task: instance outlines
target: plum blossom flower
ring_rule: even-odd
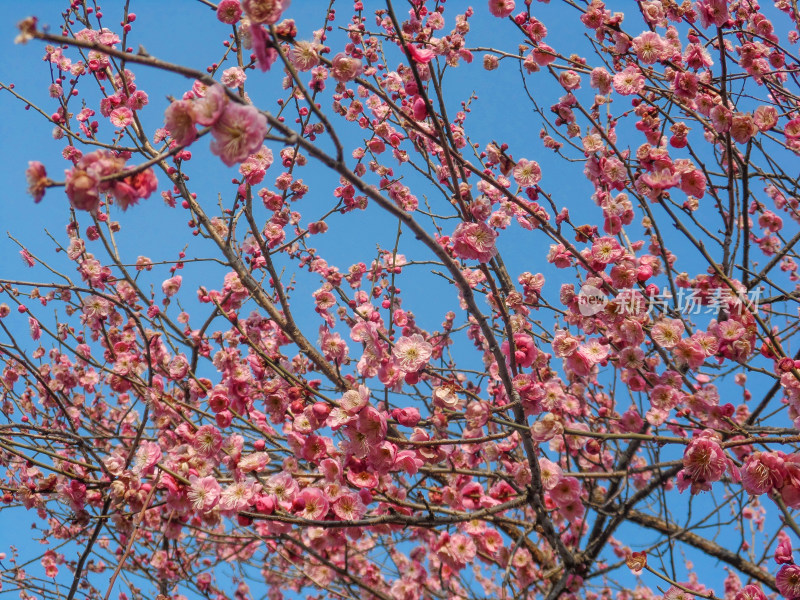
[[[325,496],[323,491],[318,488],[311,487],[303,489],[294,501],[294,505],[301,517],[311,520],[320,520],[327,514],[330,506]]]
[[[28,186],[28,193],[33,197],[35,202],[38,203],[42,200],[46,189],[51,182],[47,176],[46,170],[43,164],[37,161],[30,161],[26,170],[26,178]]]
[[[111,183],[111,192],[118,206],[124,210],[130,206],[136,204],[140,198],[147,198],[158,188],[158,181],[152,168],[148,168]]]
[[[701,23],[703,27],[708,27],[712,24],[721,27],[727,23],[730,17],[728,9],[728,0],[701,0],[696,3],[696,7],[700,17]]]
[[[629,568],[635,573],[639,573],[647,564],[647,557],[646,552],[642,551],[643,552],[632,552],[626,559],[626,563]]]
[[[134,458],[133,471],[138,474],[145,475],[151,473],[162,456],[162,451],[160,446],[155,442],[144,441],[141,444]]]
[[[737,113],[732,117],[730,131],[732,139],[741,144],[745,144],[759,131],[751,114],[747,113]]]
[[[757,584],[748,584],[738,591],[734,597],[734,600],[767,600],[763,592]]]
[[[211,126],[215,124],[222,114],[229,101],[225,91],[221,85],[216,84],[206,89],[205,94],[194,102],[192,115],[198,124],[205,126]]]
[[[366,507],[358,494],[350,493],[352,494],[343,494],[337,498],[332,507],[334,512],[339,519],[344,520],[360,520],[366,513]]]
[[[239,470],[243,473],[258,472],[262,471],[270,461],[269,453],[264,452],[255,452],[243,457],[239,462],[238,465]]]
[[[778,454],[771,452],[755,452],[746,458],[741,469],[741,476],[744,489],[750,494],[757,495],[767,493],[774,489],[780,489],[783,485],[784,479],[787,475],[783,460]]]
[[[261,146],[267,131],[266,118],[254,106],[228,103],[219,119],[212,127],[213,140],[210,147],[212,152],[221,158],[222,162],[228,166],[244,161],[247,157]]]
[[[590,74],[590,83],[591,87],[597,89],[600,94],[605,95],[611,92],[612,82],[612,77],[606,69],[602,67],[595,67]]]
[[[351,57],[344,53],[338,53],[332,60],[331,76],[339,82],[345,82],[353,80],[361,74],[363,70],[363,66],[361,60]]]
[[[434,55],[434,51],[430,49],[420,49],[413,45],[409,44],[407,47],[409,54],[414,61],[418,63],[427,63],[431,61]]]
[[[211,457],[217,454],[220,450],[222,446],[222,437],[220,431],[215,427],[211,425],[204,425],[198,429],[195,435],[193,446],[199,455],[205,457]]]
[[[298,41],[288,52],[287,57],[292,66],[299,71],[304,72],[310,70],[319,64],[320,60],[318,52],[319,44],[307,41]]]
[[[359,384],[358,390],[349,390],[344,393],[342,398],[339,403],[341,408],[350,415],[356,415],[362,408],[368,404],[369,400],[369,391],[367,387]]]
[[[109,117],[112,124],[116,127],[121,129],[130,125],[133,121],[133,114],[130,108],[125,107],[121,107],[112,111]]]
[[[162,291],[166,297],[171,297],[175,295],[179,290],[182,282],[182,278],[179,274],[166,280],[162,284]]]
[[[684,331],[684,325],[680,320],[674,319],[661,319],[652,328],[651,333],[652,339],[660,346],[668,349],[677,345],[681,338],[681,336]]]
[[[632,40],[633,49],[640,61],[644,64],[653,64],[661,59],[665,45],[663,39],[655,32],[649,31],[641,34]]]
[[[489,0],[489,10],[492,15],[499,18],[505,18],[512,14],[515,8],[515,0]]]
[[[221,489],[218,483],[213,476],[198,477],[194,475],[189,477],[190,485],[187,496],[194,510],[205,512],[212,510],[218,503],[221,493]]]
[[[552,499],[558,506],[565,506],[580,499],[580,483],[575,477],[566,477],[562,476],[558,480],[556,484],[549,492]]]
[[[779,564],[790,564],[794,562],[792,545],[790,537],[782,530],[778,534],[778,539],[779,541],[774,554],[775,561]]]
[[[683,462],[684,467],[678,475],[678,487],[682,492],[691,482],[693,495],[699,491],[710,490],[710,483],[720,479],[728,465],[728,460],[719,444],[715,433],[711,430],[704,430],[701,434],[692,440],[684,453]]]
[[[540,480],[541,478],[542,486],[545,490],[551,490],[555,488],[562,476],[563,472],[560,466],[545,458],[539,458]]]
[[[433,346],[425,340],[420,334],[415,334],[409,337],[403,336],[397,341],[392,351],[394,357],[397,362],[400,369],[405,372],[412,373],[418,371],[425,365],[432,355]]]
[[[224,69],[221,79],[221,83],[227,87],[234,88],[238,87],[244,83],[247,77],[247,76],[243,69],[236,67],[231,67],[225,70]]]
[[[290,6],[290,0],[243,0],[242,7],[245,13],[252,23],[257,24],[265,24],[269,25],[277,23],[283,12]]]
[[[277,51],[274,47],[271,37],[264,29],[261,25],[251,25],[250,30],[250,35],[252,43],[252,47],[257,59],[257,65],[262,72],[269,70],[278,57]]]
[[[627,95],[638,94],[644,87],[644,77],[638,67],[632,65],[627,67],[622,71],[614,75],[613,80],[613,87],[620,95]]]
[[[237,23],[240,19],[242,14],[242,9],[239,0],[221,0],[217,7],[217,19],[221,22],[230,25]]]
[[[786,564],[781,567],[776,576],[776,583],[779,591],[783,596],[789,600],[794,600],[800,597],[800,566],[792,564]]]
[[[513,171],[514,180],[521,186],[526,187],[532,186],[538,184],[541,180],[541,169],[539,165],[536,161],[531,161],[523,158],[519,160]]]
[[[197,137],[197,131],[195,125],[196,118],[192,102],[188,100],[178,100],[170,104],[165,111],[165,127],[170,133],[173,140],[180,145],[186,146],[192,143]]]
[[[253,503],[253,499],[256,492],[255,486],[261,487],[251,479],[247,479],[249,480],[236,482],[226,487],[220,494],[219,505],[223,510],[240,511],[247,509]]]
[[[497,232],[484,222],[477,223],[460,223],[452,235],[453,248],[454,254],[458,257],[468,259],[475,259],[482,263],[486,263],[497,254],[497,249],[495,245],[495,240],[497,236]]]
[[[118,173],[124,168],[125,160],[106,150],[99,150],[82,156],[74,168],[66,172],[66,193],[73,207],[78,210],[84,210],[90,212],[96,211],[100,201],[100,193],[110,191],[114,181],[100,181],[104,178]]]

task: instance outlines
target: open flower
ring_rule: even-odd
[[[34,199],[36,203],[41,201],[47,187],[51,182],[47,176],[46,170],[43,164],[37,161],[29,161],[26,173],[26,177],[28,185],[28,192]]]
[[[452,235],[454,254],[460,258],[471,259],[475,259],[482,263],[486,263],[497,254],[497,249],[494,243],[498,233],[485,223],[481,222],[477,223],[460,223]]]
[[[212,128],[213,140],[210,147],[212,152],[219,157],[228,166],[242,162],[251,154],[257,151],[261,146],[267,131],[266,119],[254,106],[228,103],[222,115]]]
[[[433,348],[431,344],[425,341],[423,337],[419,334],[415,334],[409,337],[403,336],[398,340],[393,349],[393,355],[397,362],[400,369],[405,372],[415,372],[421,369],[431,357]]]
[[[207,512],[213,509],[218,502],[221,494],[221,490],[217,481],[211,476],[202,477],[192,476],[189,479],[191,486],[187,494],[189,500],[193,509],[203,512]]]

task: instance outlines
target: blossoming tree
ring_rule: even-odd
[[[620,3],[624,14],[598,0],[454,2],[431,0],[306,3],[271,0],[199,0],[217,40],[194,40],[221,49],[214,64],[174,63],[138,47],[149,25],[130,2],[70,1],[59,14],[22,20],[17,39],[49,64],[49,105],[7,82],[0,85],[52,129],[62,156],[29,163],[28,188],[35,201],[71,209],[65,233],[54,233],[56,257],[41,243],[20,248],[35,277],[0,280],[1,521],[6,532],[12,523],[35,523],[42,546],[0,548],[0,585],[23,598],[254,598],[311,597],[388,599],[501,598],[800,598],[800,569],[792,555],[800,534],[800,355],[797,350],[800,112],[797,3],[793,1],[653,0]],[[166,240],[120,244],[135,213],[151,212],[158,195],[185,224]],[[515,83],[494,106],[481,106],[481,90],[501,74]],[[472,116],[479,112],[527,131],[507,139]],[[356,237],[372,244],[371,253],[343,262]],[[137,85],[151,73],[165,74],[154,89]]]

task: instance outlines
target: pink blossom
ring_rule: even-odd
[[[549,492],[552,499],[558,506],[565,506],[575,501],[580,499],[580,483],[575,477],[567,477],[561,476]]]
[[[750,113],[736,113],[732,118],[730,131],[732,139],[741,144],[745,144],[759,131]]]
[[[617,240],[610,236],[606,236],[597,239],[592,243],[591,253],[592,259],[598,262],[606,264],[615,262],[622,256],[624,252]]]
[[[362,385],[359,385],[358,390],[349,390],[345,392],[339,403],[341,408],[349,414],[354,415],[361,411],[361,409],[369,403],[369,389]]]
[[[243,105],[235,103],[228,103],[222,115],[212,127],[213,140],[210,147],[212,152],[221,158],[222,162],[228,166],[244,161],[247,157],[261,146],[267,131],[266,119],[253,105]]]
[[[400,369],[405,372],[409,373],[418,371],[427,363],[431,356],[433,348],[431,344],[425,341],[423,337],[419,334],[415,334],[409,337],[403,336],[397,341],[392,351],[394,357]]]
[[[794,562],[793,557],[793,552],[791,539],[782,529],[778,534],[778,544],[775,551],[774,556],[776,563],[781,564],[790,564]]]
[[[339,519],[344,520],[353,521],[361,519],[366,513],[366,507],[363,503],[359,495],[354,493],[341,494],[332,505],[334,513]]]
[[[572,70],[562,71],[559,75],[559,82],[561,86],[570,91],[580,88],[581,81],[580,76],[578,73]]]
[[[182,282],[182,278],[179,274],[168,279],[163,282],[161,287],[164,294],[168,298],[173,296],[179,291]]]
[[[654,341],[660,346],[667,349],[672,348],[679,342],[684,331],[684,325],[679,319],[661,319],[651,328],[651,335]]]
[[[400,408],[392,410],[392,417],[400,424],[407,427],[413,427],[417,425],[421,419],[419,411],[416,407],[407,407],[405,408]]]
[[[403,471],[410,475],[413,475],[417,473],[419,469],[424,463],[416,454],[415,452],[408,450],[404,450],[397,453],[394,465],[395,469]]]
[[[645,82],[644,77],[638,67],[632,65],[627,67],[621,72],[614,75],[613,80],[613,87],[620,95],[627,95],[638,94],[643,90]]]
[[[249,480],[236,482],[228,486],[221,492],[219,500],[219,505],[221,509],[231,511],[240,511],[248,509],[253,502],[255,493],[260,490],[260,485],[256,484],[254,480],[250,479]]]
[[[306,41],[299,41],[290,48],[287,57],[296,70],[303,72],[308,71],[318,65],[320,61],[318,50],[318,44]]]
[[[257,24],[265,24],[269,25],[277,23],[283,13],[289,6],[291,0],[242,0],[242,7],[245,13],[252,23]]]
[[[124,168],[125,161],[106,150],[99,150],[85,155],[78,160],[76,167],[66,173],[66,193],[73,207],[79,210],[84,210],[95,213],[100,201],[100,193],[109,191],[113,184],[113,180],[102,180],[118,173]]]
[[[211,425],[204,425],[198,429],[194,437],[193,446],[199,455],[205,457],[211,457],[216,455],[220,450],[222,446],[222,437],[220,431],[215,427]]]
[[[786,123],[784,127],[784,133],[786,137],[793,140],[800,138],[800,118],[794,118]]]
[[[254,452],[243,457],[239,462],[237,466],[242,473],[259,472],[263,470],[270,462],[270,457],[268,453],[264,452]]]
[[[475,223],[469,223],[465,222],[458,225],[452,236],[453,249],[455,256],[466,259],[475,259],[482,263],[488,262],[496,255],[497,251],[495,244],[495,240],[497,236],[497,232],[483,222]]]
[[[213,509],[218,503],[221,493],[221,489],[216,479],[212,476],[198,477],[193,475],[189,477],[190,487],[187,493],[187,497],[191,504],[193,509],[200,512],[207,512]]]
[[[738,591],[734,597],[734,600],[767,600],[766,596],[757,584],[748,584]]]
[[[339,82],[345,82],[353,80],[362,73],[363,67],[361,60],[351,57],[344,53],[338,53],[332,60],[331,76]]]
[[[235,24],[240,20],[242,13],[242,9],[239,0],[221,0],[218,5],[216,14],[219,21],[226,24],[231,25]]]
[[[433,50],[425,48],[418,48],[410,43],[407,47],[408,52],[412,59],[413,60],[418,63],[427,63],[431,61],[434,55]]]
[[[562,477],[563,472],[560,466],[553,462],[545,458],[539,458],[540,480],[541,478],[542,486],[545,490],[553,490],[556,486]]]
[[[512,14],[515,8],[515,0],[490,0],[488,5],[490,13],[494,16],[500,18],[505,18]]]
[[[257,65],[262,72],[269,70],[278,57],[277,51],[274,47],[270,36],[260,24],[255,25],[251,24],[250,31],[253,49],[257,59]]]
[[[778,454],[771,452],[755,452],[746,458],[741,469],[741,476],[744,489],[752,495],[758,495],[782,488],[786,472],[783,459]]]
[[[294,501],[294,509],[302,518],[312,520],[321,520],[328,512],[330,506],[323,492],[319,488],[312,487],[303,489]]]
[[[180,145],[185,146],[191,144],[197,137],[197,131],[195,127],[196,117],[193,104],[188,100],[179,100],[171,103],[165,111],[165,127],[170,133],[173,140]]]
[[[701,21],[702,27],[708,27],[712,24],[721,27],[727,23],[730,17],[728,10],[728,0],[699,0],[696,5]]]
[[[758,129],[763,132],[772,129],[778,122],[778,118],[777,109],[773,106],[761,105],[754,112],[754,121]]]
[[[533,338],[529,335],[521,332],[515,333],[513,337],[515,350],[514,354],[515,362],[518,367],[530,367],[533,363],[538,355],[538,351],[536,347]],[[505,355],[509,357],[510,347],[508,340],[502,343],[502,350]]]
[[[212,126],[218,121],[229,101],[225,90],[221,85],[215,84],[207,89],[202,97],[194,101],[192,109],[192,117],[199,124],[205,126]]]
[[[538,184],[541,180],[541,169],[539,165],[536,161],[530,161],[523,158],[518,161],[513,171],[513,176],[515,180],[520,186],[527,187]]]
[[[534,62],[539,66],[543,67],[553,63],[557,57],[553,48],[548,45],[540,42],[539,45],[533,50],[532,55]]]
[[[46,170],[43,164],[37,161],[29,161],[26,176],[28,187],[28,193],[33,197],[35,202],[38,203],[42,200],[46,189],[51,182],[47,176]]]
[[[664,42],[658,34],[652,31],[648,31],[641,34],[632,40],[633,49],[642,64],[652,64],[660,60],[664,51]]]
[[[232,67],[223,71],[221,82],[225,87],[235,88],[241,86],[246,81],[247,75],[240,67]]]
[[[732,122],[732,112],[726,107],[722,105],[717,105],[709,111],[712,124],[717,133],[725,133],[730,130]]]
[[[139,199],[147,198],[158,188],[158,182],[153,168],[147,168],[129,176],[111,182],[111,192],[118,206],[124,210],[137,203]]]
[[[612,77],[604,67],[596,67],[591,71],[590,78],[590,83],[591,87],[597,89],[600,94],[606,95],[611,92],[612,81]]]
[[[684,193],[700,198],[704,196],[707,183],[704,174],[698,169],[694,169],[686,173],[682,173],[679,187]]]
[[[130,125],[133,121],[133,112],[127,107],[121,107],[112,111],[109,118],[112,124],[116,127],[121,129]]]
[[[156,465],[162,456],[162,451],[160,446],[156,443],[147,441],[142,441],[134,458],[133,467],[133,471],[138,474],[145,475],[152,473]]]
[[[792,564],[786,564],[781,567],[776,576],[776,582],[779,592],[788,600],[794,600],[800,597],[800,566]]]
[[[710,483],[720,480],[728,465],[728,461],[716,438],[716,434],[710,430],[706,430],[691,441],[684,453],[683,462],[684,469],[679,473],[678,488],[684,490],[690,482],[692,486],[692,493],[710,489]]]

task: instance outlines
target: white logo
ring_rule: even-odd
[[[584,316],[588,317],[593,316],[602,311],[609,300],[603,291],[592,285],[586,284],[582,286],[578,296],[578,308],[580,313]]]

